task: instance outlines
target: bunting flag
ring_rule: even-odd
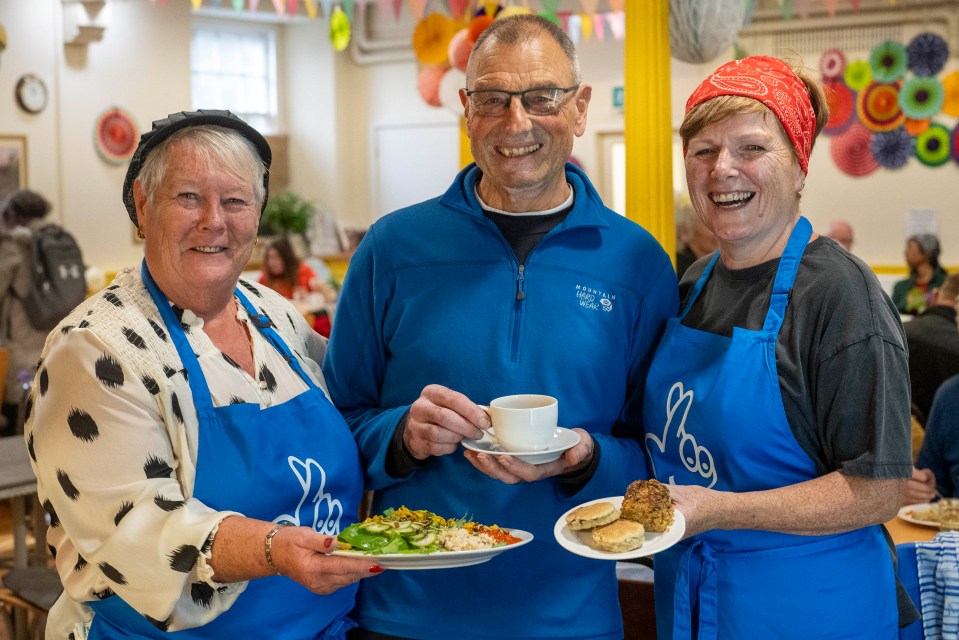
[[[583,13],[588,16],[593,16],[596,12],[598,0],[580,0],[583,9]]]
[[[353,19],[354,7],[357,0],[341,0],[341,5],[348,19],[351,23]]]
[[[259,1],[260,0],[249,0],[249,10],[252,11],[256,11],[258,7]]]
[[[299,0],[287,0],[287,4],[286,9],[287,13],[292,16],[296,14],[298,8]]]
[[[592,19],[585,14],[579,14],[581,34],[584,41],[588,41],[592,38],[593,23]]]
[[[483,4],[485,15],[491,17],[495,17],[496,12],[499,8],[499,4],[498,0],[484,0]]]
[[[276,12],[279,15],[285,15],[286,7],[284,0],[273,0],[273,4]]]
[[[547,12],[554,13],[558,13],[559,7],[561,0],[542,0],[541,2],[543,10]]]
[[[808,18],[811,8],[811,0],[794,0],[795,10],[796,14],[798,14],[800,18]]]
[[[624,10],[625,0],[609,0],[609,5],[611,9],[615,14]]]
[[[564,14],[560,17],[563,21],[563,28],[567,33],[574,44],[578,44],[581,38],[581,20],[578,14]]]
[[[851,4],[853,8],[853,10],[858,12],[860,10],[861,4],[861,0],[851,0]]]
[[[199,10],[202,4],[202,0],[191,0],[194,11],[195,11]]]
[[[623,11],[608,14],[607,21],[610,31],[614,39],[618,41],[623,39],[625,34],[625,15]]]
[[[402,0],[393,0],[393,9],[394,17],[398,22],[401,16],[402,4]]]
[[[459,21],[463,18],[468,0],[447,0],[452,19]]]
[[[317,8],[314,0],[303,0],[304,6],[306,10],[308,18],[312,20],[316,18],[317,14]],[[329,15],[327,12],[325,15]]]
[[[333,12],[332,0],[320,0],[321,6],[323,10],[323,14],[325,18],[329,19]]]
[[[232,4],[235,11],[242,11],[243,9],[244,4],[244,0],[232,0]]]
[[[782,13],[784,20],[788,21],[792,19],[794,14],[794,9],[793,0],[779,0],[780,5]]]
[[[824,4],[827,11],[830,17],[834,17],[836,15],[838,8],[839,0],[824,0]]]
[[[605,25],[604,14],[597,13],[593,15],[593,31],[597,40],[600,41],[605,41]]]
[[[407,0],[408,7],[415,21],[420,21],[423,17],[427,2],[427,0]]]

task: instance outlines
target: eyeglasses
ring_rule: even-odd
[[[578,89],[579,84],[566,88],[549,87],[529,89],[524,91],[480,90],[467,90],[465,95],[469,98],[471,109],[479,116],[499,116],[508,110],[513,97],[517,96],[528,114],[541,116],[552,115],[558,112],[565,101],[565,95]]]

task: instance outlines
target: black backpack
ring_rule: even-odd
[[[47,224],[34,231],[27,267],[30,271],[32,284],[29,293],[21,299],[31,325],[37,330],[48,331],[52,329],[86,297],[85,267],[80,248],[71,234],[56,224]]]

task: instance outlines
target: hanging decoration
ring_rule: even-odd
[[[743,25],[745,8],[743,0],[670,0],[669,23],[670,49],[673,57],[685,62],[696,64],[709,62],[731,47]]]
[[[820,59],[819,66],[820,71],[823,77],[828,80],[833,80],[841,77],[845,71],[846,63],[845,57],[841,51],[837,49],[829,49],[823,53]]]
[[[464,28],[457,31],[451,39],[448,49],[448,58],[450,65],[461,71],[465,72],[467,63],[471,52],[471,45],[469,41],[469,30]]]
[[[916,143],[916,156],[925,166],[937,167],[946,163],[950,156],[950,133],[946,127],[938,123],[932,123],[929,128],[918,137]]]
[[[854,120],[856,97],[855,93],[840,81],[825,81],[827,104],[829,108],[829,118],[822,132],[828,135],[833,135],[843,132]]]
[[[460,116],[464,116],[464,107],[460,99],[460,90],[465,88],[466,84],[466,80],[465,73],[455,68],[450,68],[443,76],[440,81],[439,90],[439,100],[442,106],[450,111],[455,115]]]
[[[951,157],[955,162],[959,163],[959,123],[954,128],[951,134],[950,141],[950,153]]]
[[[874,80],[884,83],[894,82],[902,78],[907,69],[907,62],[908,56],[905,46],[900,43],[888,40],[882,42],[873,49],[870,55],[869,62]]]
[[[493,18],[484,14],[476,17],[471,21],[467,28],[468,34],[468,41],[471,47],[473,46],[483,31],[493,22]]]
[[[948,59],[948,46],[945,40],[937,34],[927,32],[918,35],[911,41],[907,47],[909,59],[909,70],[920,76],[931,76],[940,72]]]
[[[329,30],[330,40],[335,51],[344,51],[349,43],[351,35],[351,26],[350,21],[345,12],[340,6],[336,6],[333,10],[329,22]]]
[[[420,96],[425,103],[431,106],[440,107],[441,105],[439,94],[440,83],[446,71],[445,67],[437,65],[425,65],[419,70],[417,86]]]
[[[927,129],[931,123],[931,119],[923,119],[919,120],[907,118],[904,127],[905,131],[909,133],[912,137],[917,137]]]
[[[899,105],[899,85],[878,83],[873,82],[857,95],[856,111],[860,121],[869,129],[873,131],[888,131],[900,126],[904,123],[906,117]]]
[[[136,148],[138,140],[138,129],[132,117],[124,110],[116,106],[112,106],[99,113],[94,126],[94,134],[95,146],[99,156],[107,163],[113,165],[120,165],[130,160]]]
[[[941,84],[936,77],[912,77],[905,82],[900,92],[899,98],[900,106],[907,117],[914,119],[923,119],[930,118],[939,112],[944,100],[944,92]]]
[[[839,169],[851,176],[858,177],[869,175],[875,171],[879,166],[871,151],[872,133],[859,123],[854,123],[847,131],[831,139],[830,151],[834,162]]]
[[[446,64],[448,56],[449,44],[457,30],[457,25],[453,20],[444,15],[437,13],[430,13],[416,25],[412,39],[412,47],[418,61],[426,65]]]
[[[866,88],[872,81],[872,73],[870,64],[866,61],[860,60],[856,60],[847,64],[843,76],[845,83],[852,89],[856,91],[860,91]]]
[[[959,119],[959,71],[953,71],[945,76],[942,80],[942,85],[944,94],[944,98],[942,108],[943,113]]]
[[[914,155],[916,144],[915,138],[902,128],[898,128],[885,132],[880,132],[873,135],[870,149],[873,156],[881,167],[889,169],[899,169],[906,165],[910,157]]]

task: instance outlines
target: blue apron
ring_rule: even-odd
[[[879,525],[837,535],[804,536],[754,530],[712,530],[689,538],[655,557],[656,616],[659,639],[815,639],[896,638],[898,617],[892,557]],[[670,319],[648,375],[644,405],[645,445],[656,479],[676,485],[697,485],[728,492],[762,491],[792,485],[817,477],[814,463],[797,443],[787,421],[778,379],[775,347],[800,260],[811,235],[810,222],[800,217],[780,260],[764,325],[759,332],[735,327],[731,338],[682,326],[682,321],[701,292],[719,257],[718,253],[706,267],[679,318]]]
[[[264,314],[260,314],[237,287],[235,294],[261,332],[305,382],[309,389],[284,403],[262,409],[252,402],[214,408],[207,383],[194,353],[165,295],[157,287],[143,262],[143,279],[157,306],[185,368],[199,420],[198,461],[193,497],[215,510],[236,510],[248,517],[269,521],[288,521],[333,536],[357,519],[362,483],[358,452],[348,427],[321,389],[312,382]],[[201,627],[169,633],[162,632],[116,595],[89,603],[95,614],[88,639],[140,638],[227,639],[255,637],[289,640],[342,640],[354,623],[345,616],[353,606],[357,584],[345,587],[329,595],[316,595],[287,577],[273,576],[251,580],[231,608]]]

